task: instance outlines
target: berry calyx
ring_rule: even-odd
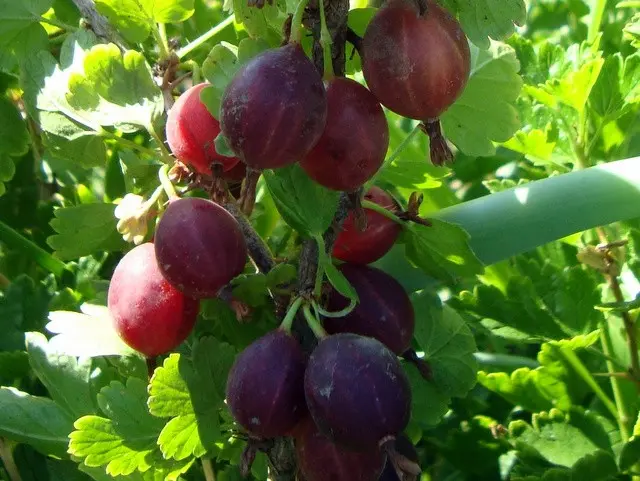
[[[306,414],[303,383],[306,360],[298,341],[282,329],[277,329],[260,338],[247,347],[236,359],[229,373],[226,389],[226,399],[234,419],[252,435],[261,438],[269,438],[287,435]]]
[[[409,421],[411,405],[411,392],[408,379],[394,353],[376,339],[348,333],[330,335],[322,339],[311,355],[306,369],[304,382],[307,405],[314,421],[322,433],[336,443],[352,449],[370,449],[396,436],[403,431]]]
[[[158,267],[153,243],[146,243],[132,249],[120,260],[112,276],[108,293],[108,308],[117,333],[127,345],[148,357],[152,357],[172,350],[185,340],[194,326],[199,310],[199,301],[188,297],[171,285],[163,276]]]
[[[166,128],[167,142],[174,156],[179,160],[195,169],[199,174],[212,175],[211,164],[216,163],[221,164],[224,171],[231,169],[240,161],[235,157],[226,157],[217,153],[214,142],[221,130],[219,123],[211,114],[205,105],[200,99],[200,93],[209,84],[201,83],[190,88],[179,97],[168,113]]]
[[[328,333],[348,332],[375,338],[384,344],[398,356],[410,348],[414,332],[415,320],[414,310],[411,301],[400,283],[392,277],[381,270],[368,266],[349,264],[343,264],[338,268],[355,289],[359,297],[359,301],[355,308],[345,316],[337,318],[326,318],[322,324]],[[333,289],[328,300],[328,308],[332,311],[340,311],[349,305],[349,300]]]
[[[389,145],[389,131],[387,121],[383,110],[375,96],[366,88],[354,80],[342,77],[335,77],[327,82],[327,102],[328,110],[326,126],[319,140],[300,164],[310,177],[320,184],[330,189],[344,191],[354,191],[374,176],[383,162]]]
[[[354,214],[350,213],[346,219],[333,247],[332,255],[338,259],[347,262],[359,264],[370,264],[384,256],[394,245],[402,229],[401,225],[373,210],[365,208],[366,220],[366,228],[362,232],[356,226]],[[398,206],[390,195],[376,186],[372,186],[363,198],[393,212],[398,210]]]
[[[325,126],[327,111],[326,93],[320,75],[299,44],[293,43],[261,53],[252,59],[239,70],[225,90],[221,103],[221,128],[231,148],[246,165],[257,170],[280,167],[292,164],[303,158],[318,141]]]
[[[245,239],[237,222],[224,208],[208,200],[199,198],[182,198],[171,202],[159,222],[155,234],[155,250],[160,270],[166,279],[179,290],[192,297],[200,298],[215,297],[219,290],[242,272],[246,263],[247,251]]]

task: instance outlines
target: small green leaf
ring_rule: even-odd
[[[66,260],[74,259],[91,254],[98,251],[117,251],[126,246],[116,228],[117,220],[114,215],[116,205],[112,204],[92,203],[57,209],[54,213],[55,218],[51,220],[50,224],[57,234],[48,238],[47,242],[56,252],[59,257]]]
[[[235,153],[231,149],[227,139],[222,132],[217,135],[214,141],[215,151],[220,155],[227,157],[235,157]],[[206,96],[208,92],[212,92],[212,89],[208,88],[205,88],[202,93]]]
[[[640,458],[640,437],[632,436],[623,446],[619,456],[619,466],[621,471],[626,471],[630,469],[637,463]]]
[[[518,368],[510,374],[502,372],[486,373],[482,371],[478,373],[478,382],[491,391],[495,392],[514,405],[518,405],[531,412],[536,412],[550,409],[555,405],[549,397],[556,399],[566,399],[566,387],[556,379],[541,375],[539,370],[532,370],[528,368]],[[557,407],[567,407],[562,404]]]
[[[521,444],[534,449],[545,459],[554,464],[571,468],[584,458],[599,451],[606,451],[613,460],[613,453],[609,438],[605,429],[596,416],[575,408],[566,414],[556,409],[532,415],[532,424],[529,425],[521,421],[512,422],[508,428],[517,445]]]
[[[29,148],[29,136],[26,125],[17,108],[5,97],[0,96],[0,154],[6,154],[12,156],[20,156],[26,153]]]
[[[481,0],[469,1],[445,0],[444,4],[458,14],[459,19],[465,33],[475,44],[482,48],[486,49],[490,47],[489,37],[495,40],[507,38],[515,31],[515,26],[524,25],[527,15],[526,6],[524,0]]]
[[[142,53],[130,50],[122,54],[115,44],[100,44],[91,48],[84,59],[82,73],[70,73],[66,99],[69,105],[93,122],[103,126],[115,126],[121,130],[128,132],[136,131],[141,127],[151,131],[155,122],[163,113],[164,105],[160,89],[153,80],[151,70]]]
[[[128,475],[137,471],[146,471],[154,465],[154,455],[157,451],[156,441],[163,425],[162,421],[150,415],[147,409],[146,402],[148,396],[145,382],[137,378],[129,378],[125,386],[118,382],[114,382],[101,390],[98,399],[100,407],[107,417],[93,416],[84,416],[75,422],[75,430],[70,434],[69,453],[79,458],[83,458],[83,463],[89,467],[106,466],[107,473],[113,476]]]
[[[443,416],[447,413],[451,399],[442,392],[432,383],[425,381],[415,366],[405,363],[404,367],[411,385],[412,397],[411,421],[424,429],[427,429],[438,424]]]
[[[435,219],[429,219],[433,223],[430,227],[417,224],[409,224],[405,226],[403,238],[406,245],[406,254],[408,259],[426,273],[436,278],[448,281],[461,277],[470,277],[483,272],[483,266],[470,249],[468,241],[470,236],[458,226]]]
[[[267,284],[270,288],[274,288],[282,285],[287,284],[295,280],[297,275],[297,271],[294,265],[284,263],[280,263],[275,266],[266,276],[267,280]]]
[[[26,346],[29,357],[30,363],[35,373],[47,389],[52,398],[61,408],[65,410],[70,418],[76,419],[84,415],[94,414],[96,410],[93,400],[90,381],[91,373],[91,360],[87,358],[79,360],[74,357],[62,355],[54,351],[43,334],[36,332],[27,333]]]
[[[202,90],[200,96],[202,101],[207,107],[210,113],[217,119],[219,118],[220,105],[222,96],[227,86],[232,80],[240,66],[238,60],[236,51],[232,50],[232,46],[227,46],[227,44],[218,44],[212,49],[202,65],[202,72],[205,78],[211,85]]]
[[[286,222],[300,233],[310,236],[322,234],[330,225],[337,208],[340,193],[323,187],[311,180],[299,165],[294,165],[274,170],[268,170],[263,173],[266,183],[278,210]]]
[[[266,276],[263,274],[251,274],[247,275],[240,275],[233,280],[233,295],[238,299],[245,302],[251,306],[255,307],[265,305],[269,296]]]
[[[604,123],[617,119],[629,111],[634,103],[640,101],[640,89],[637,85],[640,81],[640,54],[635,54],[624,59],[621,54],[617,53],[606,57],[602,68],[589,97],[589,104],[597,114],[601,116]]]
[[[218,341],[212,337],[206,337],[199,340],[193,350],[193,362],[188,361],[176,353],[169,356],[161,367],[156,370],[150,384],[149,409],[154,416],[173,417],[162,430],[158,442],[165,458],[180,460],[193,456],[200,457],[213,448],[221,437],[219,425],[219,410],[223,405],[227,375],[235,356],[235,350],[229,345]]]
[[[47,398],[33,396],[15,389],[1,386],[0,391],[0,435],[17,442],[29,444],[37,450],[46,455],[51,455],[64,458],[66,454],[69,433],[73,430],[73,419],[53,401]]]
[[[477,363],[473,354],[477,350],[474,338],[469,328],[457,312],[448,306],[443,306],[437,296],[430,294],[426,290],[411,296],[416,318],[415,335],[416,340],[424,353],[424,359],[429,365],[433,374],[433,383],[438,391],[447,397],[461,397],[467,394],[476,383]]]
[[[473,48],[473,60],[470,78],[461,96],[441,117],[442,126],[447,138],[466,154],[472,156],[489,156],[495,153],[494,142],[505,142],[520,128],[520,121],[515,105],[523,84],[522,80],[518,74],[519,64],[514,50],[509,46],[495,42],[488,51]]]
[[[0,34],[0,50],[12,50],[20,57],[24,59],[40,50],[44,50],[47,46],[47,34],[43,26],[39,23],[41,17],[51,6],[54,0],[32,0],[26,1],[0,0]]]
[[[110,21],[127,40],[134,43],[140,43],[144,41],[155,27],[154,23],[177,23],[188,19],[194,12],[194,0],[96,0],[96,9],[107,17]]]

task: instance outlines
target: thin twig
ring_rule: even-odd
[[[110,24],[106,18],[97,11],[95,3],[93,0],[72,0],[79,10],[82,16],[86,19],[90,26],[97,36],[114,43],[123,50],[127,50],[127,45],[119,34]]]
[[[627,341],[631,359],[630,374],[636,380],[640,379],[640,358],[638,350],[638,343],[636,327],[628,311],[622,311],[621,314],[627,336]],[[625,303],[624,297],[618,277],[614,275],[605,274],[607,281],[617,303]],[[610,245],[605,230],[601,227],[597,227],[596,231],[602,245]]]
[[[245,238],[249,255],[259,271],[265,274],[269,272],[275,266],[275,262],[271,253],[268,247],[252,226],[235,201],[231,201],[224,204],[223,206],[236,220],[239,224]]]
[[[212,464],[211,460],[208,458],[202,458],[201,461],[206,481],[215,481],[216,479],[215,473]]]
[[[4,438],[0,438],[0,457],[9,476],[12,481],[22,481],[22,479],[17,466],[13,457],[13,454],[10,446],[9,446]]]

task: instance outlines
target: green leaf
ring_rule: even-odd
[[[479,0],[473,1],[445,0],[444,4],[457,14],[464,31],[471,41],[485,50],[490,46],[489,37],[495,40],[503,39],[511,35],[515,30],[515,25],[522,26],[526,20],[527,11],[524,0]]]
[[[51,154],[61,160],[87,168],[98,167],[104,167],[107,157],[107,148],[102,137],[83,130],[83,134],[76,136],[71,140],[66,137],[44,132],[43,137],[44,143]],[[50,125],[45,128],[52,128]]]
[[[122,54],[115,44],[100,44],[91,48],[84,58],[83,73],[74,72],[69,75],[68,92],[66,96],[69,105],[96,124],[103,126],[114,126],[126,132],[133,132],[142,127],[152,132],[154,124],[164,112],[164,104],[160,88],[154,83],[150,67],[141,53],[131,50]]]
[[[26,125],[17,108],[5,97],[0,96],[0,154],[6,154],[12,156],[21,156],[27,152],[29,148],[29,136]]]
[[[74,259],[91,254],[98,251],[115,251],[123,249],[125,244],[116,228],[117,220],[114,215],[116,205],[112,204],[93,203],[58,209],[54,211],[55,218],[51,220],[50,224],[57,234],[48,238],[47,242],[56,252],[59,257],[66,260]]]
[[[232,281],[233,289],[232,293],[234,297],[254,307],[266,305],[269,294],[266,276],[260,273],[258,274],[251,274],[241,275],[237,277]]]
[[[278,210],[288,224],[302,234],[310,236],[321,235],[330,225],[338,205],[340,193],[323,187],[311,180],[299,165],[294,165],[274,170],[268,170],[263,173],[266,183]]]
[[[201,100],[207,107],[212,116],[217,119],[219,118],[220,105],[222,96],[227,86],[231,81],[240,67],[240,64],[237,57],[237,50],[231,45],[225,43],[221,43],[213,47],[209,54],[202,65],[202,72],[205,78],[210,85],[202,90],[200,96]]]
[[[541,375],[540,371],[527,368],[518,368],[510,374],[502,372],[488,373],[482,371],[478,372],[478,382],[491,391],[496,392],[512,404],[520,406],[528,411],[535,412],[551,409],[554,405],[551,399],[559,399],[566,398],[566,387],[553,378]],[[562,409],[566,405],[559,405]]]
[[[42,285],[37,284],[29,277],[25,275],[20,275],[12,282],[4,292],[0,292],[0,318],[2,322],[3,333],[0,337],[0,351],[14,351],[23,350],[25,345],[25,332],[41,329],[45,321],[51,296]]]
[[[601,117],[604,123],[617,119],[629,111],[634,103],[640,101],[640,89],[638,85],[640,81],[640,54],[635,54],[624,59],[620,53],[605,57],[601,71],[589,96],[589,105]]]
[[[489,156],[495,153],[494,142],[504,142],[513,136],[521,125],[515,105],[523,84],[522,80],[518,74],[519,64],[513,48],[505,44],[493,43],[487,51],[472,48],[472,66],[470,79],[461,96],[441,117],[442,126],[447,138],[466,154],[472,156]]]
[[[488,389],[498,394],[513,404],[521,406],[528,411],[535,412],[555,407],[564,410],[569,410],[575,401],[579,401],[586,390],[585,384],[577,377],[573,367],[569,365],[559,349],[568,349],[580,355],[584,350],[596,342],[598,338],[598,331],[585,336],[577,336],[572,339],[546,343],[542,344],[538,357],[541,366],[533,370],[526,368],[517,369],[510,375],[501,372],[491,373],[479,372],[478,381]]]
[[[127,40],[133,43],[143,43],[155,27],[155,23],[177,23],[188,19],[194,12],[194,0],[96,0],[96,7],[99,12],[106,16],[109,20]]]
[[[275,266],[266,276],[268,286],[272,288],[287,284],[294,281],[297,275],[297,271],[295,267],[291,264],[284,263],[280,263]]]
[[[43,26],[39,23],[41,17],[51,6],[53,0],[28,0],[17,2],[10,0],[0,0],[0,34],[0,50],[11,50],[24,59],[40,50],[44,50],[48,43],[47,34]]]
[[[451,281],[461,277],[469,277],[482,273],[484,268],[469,247],[469,235],[458,226],[435,219],[430,219],[431,227],[410,223],[406,224],[403,233],[403,239],[406,245],[406,253],[408,260],[428,274],[435,278],[447,281]]]
[[[474,338],[469,328],[457,312],[448,306],[443,307],[438,297],[425,291],[412,295],[412,301],[416,317],[415,338],[424,353],[424,359],[429,365],[433,374],[433,383],[438,391],[447,397],[462,397],[468,393],[476,383],[477,363],[473,354],[477,350]]]
[[[625,471],[630,469],[637,463],[640,458],[640,437],[632,436],[627,443],[625,443],[620,453],[619,460],[619,466],[621,471]]]
[[[417,424],[423,429],[427,429],[436,425],[440,422],[442,417],[447,413],[451,399],[442,392],[432,383],[425,381],[415,366],[410,364],[404,363],[404,367],[410,382],[412,394],[411,422]]]
[[[605,451],[613,461],[613,453],[609,438],[604,426],[595,415],[584,412],[580,409],[574,408],[566,414],[556,409],[546,412],[534,414],[531,426],[522,421],[515,421],[509,424],[510,434],[518,445],[524,445],[535,450],[545,459],[554,464],[571,468],[575,466],[582,459],[599,451]]]
[[[130,474],[136,471],[146,471],[154,465],[154,456],[157,452],[156,440],[163,426],[162,421],[150,415],[145,404],[148,396],[145,382],[137,378],[128,378],[126,386],[118,382],[114,382],[101,390],[98,399],[100,407],[107,417],[93,416],[85,416],[77,420],[74,425],[76,430],[70,434],[69,453],[78,458],[83,458],[83,463],[89,467],[106,466],[107,473],[113,476]]]
[[[91,360],[87,358],[79,360],[74,357],[62,355],[54,351],[47,341],[45,336],[37,332],[31,332],[26,335],[26,346],[29,357],[30,363],[35,373],[47,389],[51,397],[73,420],[85,415],[93,414],[97,411],[93,401],[90,382],[91,376]]]
[[[159,417],[171,417],[159,437],[158,442],[165,458],[180,460],[193,456],[200,457],[213,448],[221,437],[219,425],[219,410],[223,405],[227,375],[235,356],[235,350],[229,345],[218,341],[212,337],[206,337],[199,340],[193,350],[193,362],[189,361],[177,354],[172,354],[165,361],[162,367],[156,370],[150,384],[149,408],[152,414]]]
[[[135,352],[123,342],[115,330],[108,309],[103,306],[84,304],[81,307],[82,312],[60,311],[53,311],[49,313],[49,322],[45,328],[54,335],[49,342],[49,347],[56,352],[69,356],[84,357],[112,356],[117,355],[121,356],[130,355]]]
[[[12,388],[0,387],[0,394],[0,435],[14,441],[28,444],[45,455],[51,455],[64,458],[66,454],[69,433],[73,430],[73,420],[51,399],[33,396]]]

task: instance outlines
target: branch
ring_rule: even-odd
[[[222,205],[237,221],[244,235],[249,253],[251,258],[260,272],[266,274],[275,266],[275,262],[271,253],[268,247],[252,226],[245,215],[241,211],[236,202],[233,200]]]
[[[327,27],[331,34],[332,42],[332,57],[334,72],[336,76],[344,76],[346,59],[345,52],[347,33],[347,22],[349,7],[349,0],[325,0],[324,2]],[[305,27],[312,31],[314,41],[312,51],[314,63],[319,72],[323,73],[324,67],[323,50],[320,42],[321,28],[318,0],[311,0],[308,7],[307,13],[303,20]]]
[[[89,24],[91,29],[95,32],[97,36],[115,44],[123,50],[127,50],[127,45],[119,34],[110,24],[106,18],[97,11],[94,0],[73,0],[73,2],[79,10],[81,14]]]

